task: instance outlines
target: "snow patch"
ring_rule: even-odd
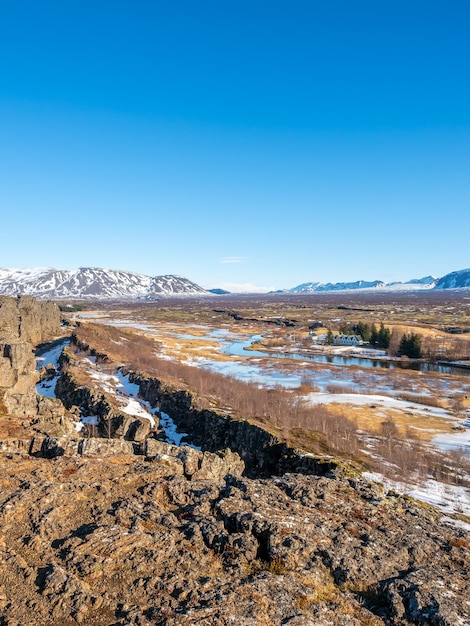
[[[160,410],[160,424],[164,431],[167,439],[168,443],[178,446],[187,445],[187,446],[200,451],[200,447],[184,442],[183,439],[189,435],[186,433],[181,433],[177,431],[177,427],[175,423],[171,417],[166,413]]]
[[[398,493],[407,495],[419,501],[433,505],[440,510],[449,514],[453,514],[460,513],[470,517],[470,491],[467,487],[446,484],[430,479],[426,480],[421,483],[411,483],[393,480],[388,478],[377,472],[364,472],[363,475],[369,481],[382,483],[386,490],[390,490]],[[470,524],[467,524],[469,531],[470,529]]]

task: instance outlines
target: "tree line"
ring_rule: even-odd
[[[370,324],[360,321],[351,325],[344,325],[340,327],[339,332],[343,334],[353,334],[361,336],[362,340],[368,343],[374,348],[388,350],[390,347],[392,335],[392,331],[382,322],[378,328],[374,323]],[[419,358],[423,357],[422,341],[420,336],[415,333],[409,332],[403,334],[399,343],[397,352],[398,356],[406,356],[410,358]]]

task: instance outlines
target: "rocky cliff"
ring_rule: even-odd
[[[28,343],[34,346],[51,340],[60,333],[60,313],[58,308],[53,302],[39,302],[30,296],[22,296],[14,298],[0,296],[0,342],[6,342],[10,341]]]
[[[62,409],[59,405],[37,395],[35,387],[38,377],[34,355],[34,349],[36,345],[52,340],[60,334],[60,312],[55,304],[48,302],[39,303],[29,296],[14,298],[0,297],[0,421],[1,414],[21,418],[34,418],[40,414],[55,414]]]

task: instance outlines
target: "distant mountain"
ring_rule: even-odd
[[[374,281],[370,282],[359,280],[359,281],[348,283],[344,282],[336,283],[326,283],[326,284],[315,282],[304,283],[290,290],[291,292],[296,293],[326,292],[363,289],[376,289],[386,285],[381,281]]]
[[[59,270],[50,268],[16,269],[0,269],[0,295],[31,295],[39,298],[58,299],[141,299],[150,300],[172,295],[210,295],[203,288],[183,277],[172,275],[168,275],[152,277],[138,273],[98,268],[83,267],[76,270]]]
[[[429,276],[419,279],[413,279],[405,283],[401,282],[397,282],[387,283],[379,280],[371,281],[360,280],[353,282],[323,283],[315,282],[310,282],[304,283],[286,291],[290,293],[303,293],[334,292],[338,291],[361,290],[384,291],[406,291],[432,289],[436,284],[437,279],[431,276]]]
[[[139,273],[90,267],[83,267],[76,270],[64,270],[49,268],[11,269],[0,269],[0,295],[31,295],[38,298],[57,299],[85,299],[96,300],[127,299],[152,300],[170,296],[201,295],[222,295],[230,293],[222,289],[205,290],[198,285],[183,277],[172,275],[157,276],[153,277]],[[290,289],[281,290],[273,293],[297,293],[302,294],[347,291],[411,291],[435,289],[449,289],[470,288],[470,268],[452,272],[439,279],[429,276],[404,282],[387,283],[380,280],[330,283],[307,282]]]
[[[227,295],[231,293],[231,292],[228,291],[220,288],[215,288],[207,290],[211,293],[217,295]]]
[[[437,281],[435,288],[438,289],[451,289],[470,288],[470,268],[452,272],[444,276]]]
[[[403,284],[412,285],[424,285],[428,286],[431,285],[435,286],[436,282],[437,284],[438,279],[430,275],[419,279],[414,279],[410,280]]]

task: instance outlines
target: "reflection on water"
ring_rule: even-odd
[[[220,338],[222,353],[235,356],[284,358],[343,366],[356,366],[373,368],[398,369],[412,370],[424,372],[437,372],[443,374],[463,375],[470,376],[470,370],[453,366],[421,362],[390,360],[377,358],[359,357],[339,355],[289,353],[252,350],[248,350],[252,343],[262,340],[264,335],[252,335],[246,341],[222,339],[231,333],[219,329],[200,336],[185,334],[177,335],[178,339],[199,339]]]

